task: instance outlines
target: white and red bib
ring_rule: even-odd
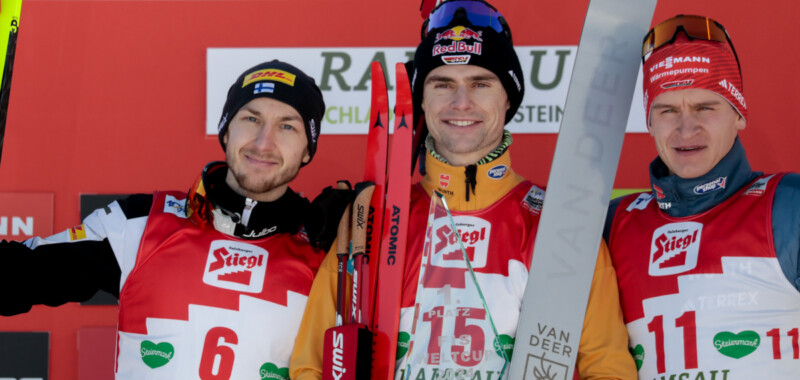
[[[422,227],[427,224],[430,198],[418,184],[412,190],[412,207],[409,224],[416,233],[408,235],[408,247],[405,265],[396,378],[405,378],[405,372],[410,369],[410,378],[466,378],[497,379],[505,363],[494,345],[495,337],[482,303],[455,239],[456,235],[445,216],[435,219],[431,231],[431,247],[421,289],[417,290],[421,260],[425,238]],[[452,211],[455,224],[487,303],[504,349],[512,348],[529,267],[544,191],[526,181],[518,185],[504,197],[487,208],[475,211]],[[410,337],[414,341],[409,355],[408,343]],[[415,318],[415,301],[419,303],[419,312]]]
[[[299,235],[278,234],[260,240],[242,240],[221,233],[210,227],[201,230],[185,217],[185,195],[180,193],[156,193],[134,266],[121,289],[117,362],[117,379],[288,379],[288,365],[296,335],[315,273],[323,257]]]
[[[724,380],[769,378],[774,379],[794,379],[800,376],[800,293],[786,278],[777,260],[772,235],[772,202],[780,175],[762,177],[710,210],[690,217],[673,218],[660,211],[650,193],[629,196],[622,200],[614,218],[609,245],[618,280],[625,322],[628,329],[632,353],[639,369],[639,379],[711,379]]]

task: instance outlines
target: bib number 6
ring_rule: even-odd
[[[235,332],[229,328],[221,327],[214,327],[208,331],[204,344],[199,369],[199,375],[202,380],[226,380],[230,379],[233,367],[235,357],[235,353],[233,349],[238,343],[238,338]]]

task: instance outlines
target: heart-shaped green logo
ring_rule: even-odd
[[[166,365],[174,356],[174,348],[170,343],[164,342],[157,344],[147,340],[144,340],[140,346],[140,353],[145,364],[154,369]]]
[[[407,352],[409,348],[410,334],[406,332],[399,332],[398,337],[396,353],[396,360],[400,360]]]
[[[644,354],[644,349],[642,345],[641,344],[637,344],[635,348],[633,347],[629,347],[629,350],[635,362],[637,369],[637,371],[640,370],[643,363],[645,352]]]
[[[736,334],[730,332],[724,331],[715,335],[713,343],[715,348],[722,354],[726,356],[738,359],[750,354],[756,350],[760,343],[760,337],[755,331],[747,330]]]
[[[278,368],[277,365],[268,362],[263,364],[260,368],[259,375],[260,373],[260,379],[264,380],[265,379],[289,380],[289,371],[288,367]]]
[[[501,357],[503,357],[501,350],[505,351],[506,358],[510,361],[511,357],[512,357],[515,339],[505,334],[501,334],[501,335],[495,338],[493,342],[493,346],[497,354]]]

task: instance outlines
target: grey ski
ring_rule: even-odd
[[[547,379],[572,380],[578,347],[605,217],[615,176],[641,58],[641,42],[651,22],[657,0],[591,0],[584,23],[548,183],[515,342],[509,379]]]

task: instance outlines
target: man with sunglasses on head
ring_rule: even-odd
[[[800,368],[798,341],[800,322],[800,175],[793,173],[765,174],[752,170],[737,132],[746,126],[747,110],[738,58],[727,34],[720,24],[706,17],[678,15],[656,26],[646,36],[643,48],[644,76],[644,101],[649,130],[659,155],[650,165],[651,192],[626,196],[612,201],[605,233],[617,274],[622,306],[640,379],[797,379]]]
[[[420,163],[425,178],[412,188],[410,222],[403,280],[395,378],[426,379],[507,379],[508,371],[503,354],[510,356],[526,284],[544,191],[512,171],[509,151],[513,136],[503,128],[514,116],[523,98],[523,72],[512,44],[510,30],[497,10],[483,1],[459,0],[444,2],[433,10],[423,28],[422,40],[416,51],[410,76],[416,110],[424,114],[428,135],[424,142],[426,153]],[[627,338],[621,316],[614,271],[604,245],[599,258],[581,341],[569,341],[575,352],[554,341],[560,354],[577,355],[579,373],[583,379],[635,379],[635,367],[627,347]],[[336,260],[330,255],[314,283],[290,370],[293,379],[321,379],[322,337],[326,329],[334,325]],[[448,226],[433,231],[431,262],[426,265],[424,281],[419,280],[429,207],[433,190],[441,193],[452,211],[488,309],[487,314],[460,251],[451,252],[452,246],[442,248],[442,236],[454,233]],[[495,342],[500,342],[504,349],[495,349]]]
[[[219,139],[227,161],[209,163],[188,192],[170,191],[133,195],[92,212],[81,225],[47,238],[34,237],[24,243],[0,241],[0,315],[11,315],[29,311],[34,304],[56,305],[86,300],[101,288],[120,298],[115,373],[115,379],[241,379],[262,378],[286,379],[291,351],[315,274],[324,257],[323,251],[312,246],[303,226],[306,220],[313,221],[315,207],[288,187],[302,166],[307,165],[315,154],[324,108],[323,96],[312,78],[290,64],[275,60],[257,65],[242,73],[229,89],[219,126]]]

